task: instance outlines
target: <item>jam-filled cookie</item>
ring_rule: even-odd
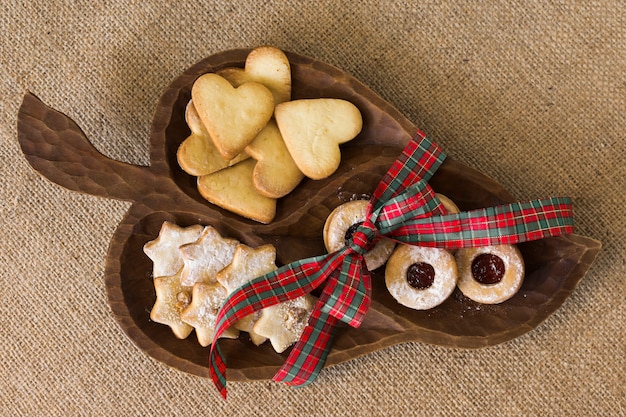
[[[390,294],[401,304],[407,307],[419,310],[424,310],[433,308],[445,301],[455,289],[457,282],[457,268],[454,257],[450,252],[444,249],[423,247],[405,244],[401,244],[396,247],[388,261],[385,272],[385,281]]]
[[[513,245],[496,245],[492,246],[460,249],[455,254],[459,275],[458,287],[465,296],[477,302],[485,304],[496,304],[510,299],[521,287],[524,277],[524,261],[517,247]]]
[[[343,204],[334,209],[328,217],[325,223],[323,231],[323,237],[326,248],[329,253],[340,249],[348,244],[353,234],[359,226],[365,219],[366,209],[369,202],[365,200],[355,200]],[[395,242],[388,238],[381,238],[364,256],[364,258],[367,269],[371,271],[378,268],[384,264],[391,254],[395,246]]]

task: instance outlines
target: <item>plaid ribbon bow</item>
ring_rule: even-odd
[[[559,197],[516,203],[448,215],[427,182],[446,158],[443,151],[420,131],[409,143],[378,185],[369,203],[365,220],[353,234],[350,244],[335,252],[294,262],[253,280],[233,292],[225,302],[218,314],[214,339],[210,352],[209,365],[212,379],[222,396],[226,398],[226,366],[217,340],[225,330],[240,319],[263,308],[307,294],[325,282],[323,289],[300,339],[293,347],[286,361],[273,379],[295,386],[305,385],[313,381],[321,370],[330,349],[333,335],[339,321],[343,321],[353,327],[359,327],[369,307],[371,298],[371,276],[364,263],[363,254],[384,235],[402,243],[451,249],[502,244],[512,244],[573,232],[573,212],[570,198]]]

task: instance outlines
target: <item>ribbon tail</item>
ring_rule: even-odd
[[[352,258],[357,256],[353,254],[345,257],[343,263],[341,272],[332,274],[328,279],[321,295],[313,310],[301,337],[292,350],[288,358],[272,380],[281,381],[293,386],[304,386],[314,381],[324,365],[327,356],[330,350],[334,333],[339,321],[345,321],[353,327],[358,327],[362,321],[369,307],[371,300],[371,277],[367,270],[363,268],[362,257],[354,263]]]
[[[220,394],[224,399],[227,399],[226,364],[223,359],[223,356],[219,347],[216,343],[213,343],[211,350],[212,352],[214,347],[216,350],[214,357],[214,360],[209,360],[209,367],[210,375],[216,388]]]
[[[342,260],[342,254],[334,254],[315,257],[292,263],[255,279],[243,285],[232,293],[226,300],[218,313],[214,334],[214,339],[209,354],[209,367],[211,377],[216,387],[223,397],[226,398],[226,364],[222,353],[219,347],[219,338],[230,326],[239,320],[263,308],[298,297],[310,292],[325,281]]]
[[[291,386],[304,386],[314,381],[317,377],[324,365],[332,344],[332,340],[339,320],[336,318],[322,311],[322,306],[326,304],[326,297],[322,296],[315,305],[308,322],[299,341],[294,346],[285,362],[273,378],[274,381],[283,382]]]
[[[340,320],[345,322],[351,326],[356,328],[360,326],[368,310],[371,303],[371,276],[364,264],[362,255],[353,254],[345,256],[340,273],[334,274],[327,280],[324,290],[326,301],[322,308],[323,312]]]

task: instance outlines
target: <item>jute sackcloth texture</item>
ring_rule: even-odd
[[[0,208],[0,353],[0,416],[67,416],[346,415],[477,415],[489,412],[504,416],[613,416],[626,415],[625,233],[624,196],[626,192],[626,6],[622,0],[473,2],[355,2],[239,1],[173,2],[121,0],[26,2],[10,0],[0,4]],[[107,245],[130,203],[73,193],[47,181],[30,168],[17,143],[16,115],[24,93],[30,90],[49,105],[71,116],[100,151],[112,158],[140,165],[149,165],[148,136],[154,108],[163,90],[178,74],[202,58],[222,50],[269,44],[331,63],[354,75],[401,111],[452,156],[494,177],[520,200],[565,194],[574,198],[577,233],[603,241],[603,248],[593,267],[561,308],[534,330],[510,342],[486,349],[464,350],[408,342],[324,370],[314,384],[298,390],[270,382],[229,383],[229,401],[223,401],[210,381],[171,369],[141,352],[119,328],[108,307],[103,278]]]

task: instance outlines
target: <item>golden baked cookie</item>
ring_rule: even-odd
[[[442,204],[446,210],[446,214],[455,214],[460,213],[460,209],[458,207],[451,199],[444,195],[437,192],[436,196]]]
[[[304,175],[297,166],[294,161],[286,146],[278,128],[274,120],[270,120],[266,126],[257,136],[245,149],[246,153],[253,157],[257,161],[253,173],[253,184],[259,193],[267,197],[274,198],[279,198],[284,196],[291,192],[303,179]]]
[[[253,49],[247,56],[244,69],[232,67],[219,70],[217,73],[225,78],[235,87],[251,81],[260,83],[267,87],[272,93],[275,105],[287,101],[291,100],[291,70],[289,61],[284,52],[279,49],[272,46],[262,46]]]
[[[495,245],[486,247],[468,248],[458,249],[455,255],[459,273],[458,287],[465,296],[477,302],[485,304],[495,304],[503,302],[511,298],[517,293],[523,282],[525,272],[523,257],[515,245]]]
[[[241,216],[263,223],[271,223],[276,213],[276,200],[262,195],[255,189],[253,182],[253,173],[256,161],[250,158],[232,166],[208,175],[198,177],[197,186],[200,193],[206,200],[214,204]]]
[[[201,75],[192,85],[192,100],[199,116],[218,150],[225,159],[229,160],[238,156],[265,126],[272,116],[274,111],[274,100],[272,94],[264,85],[254,82],[245,83],[235,89],[225,78],[213,73]]]
[[[206,226],[197,241],[183,245],[179,248],[180,254],[183,260],[183,267],[181,275],[181,284],[185,286],[193,286],[196,282],[215,283],[217,273],[231,262],[236,248],[239,242],[235,239],[223,238],[216,229],[211,226]]]
[[[218,312],[228,295],[228,291],[219,283],[196,283],[193,287],[191,301],[180,313],[180,319],[195,329],[198,341],[204,348],[213,342],[215,326]],[[221,337],[226,338],[237,338],[240,332],[232,326],[223,333]]]
[[[386,265],[385,276],[386,285],[391,295],[401,304],[412,309],[423,310],[430,309],[442,303],[449,297],[456,287],[458,275],[454,256],[448,251],[444,249],[423,247],[405,244],[399,244],[393,252]]]
[[[254,331],[258,334],[269,339],[274,349],[277,353],[281,353],[298,340],[302,334],[308,322],[309,317],[316,302],[316,298],[309,294],[262,309],[263,313],[254,326]]]
[[[181,227],[169,221],[165,221],[162,225],[157,238],[146,243],[143,247],[143,252],[153,261],[153,277],[170,276],[176,274],[182,268],[184,263],[179,250],[180,246],[197,240],[204,230],[204,226],[200,225],[194,225],[187,227]]]
[[[191,135],[182,142],[177,151],[177,160],[180,167],[187,173],[193,176],[200,176],[209,174],[232,165],[249,157],[244,151],[232,159],[225,159],[220,153],[198,115],[192,100],[190,100],[186,108],[185,116],[187,124],[191,131]]]
[[[192,288],[182,286],[180,282],[180,273],[169,276],[165,276],[154,278],[154,285],[156,293],[156,300],[150,314],[150,319],[155,322],[169,326],[176,337],[180,339],[186,338],[193,330],[192,326],[182,320],[180,314],[190,304]]]
[[[328,217],[323,228],[323,238],[326,248],[329,253],[339,250],[349,242],[349,240],[356,229],[365,219],[366,209],[369,201],[364,200],[355,200],[343,204],[335,208]],[[371,271],[380,267],[385,263],[391,254],[395,246],[395,242],[388,238],[382,237],[364,256],[364,258],[367,269]]]
[[[312,179],[323,179],[335,172],[341,162],[341,154],[339,145],[354,139],[362,128],[362,115],[356,106],[350,102],[342,99],[320,98],[318,99],[303,99],[290,101],[278,104],[275,109],[274,114],[277,123],[288,150],[299,169],[308,177]]]

